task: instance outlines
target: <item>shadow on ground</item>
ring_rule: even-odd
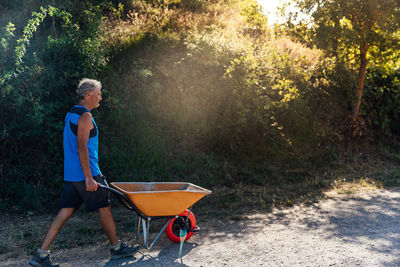
[[[211,239],[211,243],[222,242],[227,239],[235,239],[238,243],[245,242],[251,236],[255,236],[262,231],[266,235],[283,235],[291,231],[298,237],[298,241],[303,242],[302,237],[311,236],[320,242],[322,247],[329,243],[334,243],[337,247],[342,246],[350,251],[358,248],[361,254],[370,253],[380,258],[379,266],[400,266],[400,189],[394,188],[377,193],[365,193],[360,196],[354,197],[349,196],[333,198],[310,206],[296,207],[291,209],[278,211],[271,214],[252,215],[244,216],[244,220],[226,222],[220,221],[218,226],[205,237]],[[264,243],[269,244],[273,243],[274,239],[266,237]],[[287,241],[289,248],[291,241],[289,237]],[[353,256],[357,258],[358,254]]]
[[[189,254],[192,250],[199,245],[195,243],[188,242],[183,245],[182,251],[181,258],[179,258],[179,244],[172,244],[163,248],[159,251],[158,255],[154,255],[154,252],[149,251],[144,249],[137,253],[136,258],[131,258],[116,260],[110,260],[102,266],[106,267],[129,266],[190,266],[185,264],[183,257]]]

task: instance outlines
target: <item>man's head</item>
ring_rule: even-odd
[[[92,79],[85,78],[80,81],[78,86],[77,93],[80,99],[84,99],[84,98],[87,94],[92,92],[96,89],[100,89],[101,91],[102,85],[99,81]]]
[[[90,107],[90,109],[99,107],[99,102],[102,100],[101,95],[101,90],[102,86],[100,82],[96,80],[84,78],[79,83],[77,91],[80,101],[84,101],[85,105],[86,107],[86,105]]]

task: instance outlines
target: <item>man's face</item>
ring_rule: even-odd
[[[99,105],[99,103],[102,99],[101,94],[101,90],[99,89],[95,89],[95,90],[89,93],[88,94],[88,100],[93,108],[97,108]]]

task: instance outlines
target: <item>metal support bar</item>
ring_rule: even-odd
[[[168,219],[167,223],[164,225],[162,229],[157,236],[153,241],[150,246],[149,249],[151,249],[157,240],[160,236],[165,230],[169,223],[171,222],[172,218]]]
[[[191,208],[189,208],[188,211],[189,211],[187,217],[185,221],[186,225],[188,223],[191,212]]]
[[[141,218],[138,216],[134,219],[136,219],[134,226],[135,226],[133,232],[134,230],[134,235],[133,233],[134,239],[135,241],[139,239],[140,231],[141,222]]]
[[[147,249],[149,249],[148,244],[149,225],[150,226],[145,220],[146,219],[142,219],[143,234],[144,240],[144,244]]]

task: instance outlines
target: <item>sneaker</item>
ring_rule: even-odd
[[[139,245],[134,245],[134,246],[126,244],[125,242],[122,242],[119,249],[110,249],[111,254],[111,258],[112,260],[117,259],[132,257],[134,253],[138,251],[139,249]]]
[[[40,257],[39,253],[37,251],[33,256],[29,263],[31,265],[37,267],[59,267],[59,265],[57,264],[53,264],[51,260],[49,255],[48,255],[45,257]]]

